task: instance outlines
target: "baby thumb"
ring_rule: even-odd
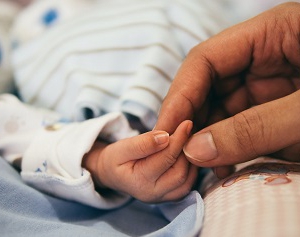
[[[207,167],[213,167],[230,165],[244,162],[255,158],[259,156],[269,154],[299,142],[300,140],[300,132],[298,131],[300,124],[300,90],[290,95],[246,110],[234,116],[207,127],[199,132],[193,135],[186,144],[184,148],[184,152],[190,162],[198,166]]]

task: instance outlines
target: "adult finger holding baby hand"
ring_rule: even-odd
[[[180,122],[186,119],[194,119],[195,124],[201,120],[200,125],[202,129],[191,137],[184,149],[186,156],[193,164],[203,167],[219,167],[215,170],[218,177],[222,178],[230,174],[231,170],[229,166],[250,160],[262,155],[270,155],[287,160],[300,161],[300,134],[299,130],[300,120],[300,79],[299,75],[300,61],[300,3],[287,3],[278,6],[254,18],[230,28],[193,48],[182,65],[175,79],[163,104],[156,128],[172,132]]]

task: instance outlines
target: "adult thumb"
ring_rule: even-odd
[[[300,142],[300,90],[282,98],[260,105],[253,107],[227,119],[223,120],[208,127],[193,135],[186,144],[184,148],[184,152],[190,162],[198,166],[205,167],[212,167],[223,166],[241,163],[258,157],[259,156],[269,154]]]

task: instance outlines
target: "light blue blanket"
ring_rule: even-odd
[[[0,236],[5,237],[29,236],[56,237],[60,236],[65,237],[79,237],[107,236],[111,237],[116,236],[160,236],[185,237],[198,235],[201,229],[203,218],[204,205],[201,197],[199,193],[195,191],[191,192],[185,199],[179,202],[169,203],[154,205],[145,204],[135,200],[123,207],[115,210],[108,211],[104,211],[88,207],[80,204],[58,199],[42,193],[24,184],[18,172],[0,157]]]

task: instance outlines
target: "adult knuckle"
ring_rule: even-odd
[[[233,126],[236,137],[241,150],[250,155],[254,156],[258,156],[259,152],[258,145],[264,143],[266,140],[265,127],[262,119],[260,115],[254,107],[246,112],[245,111],[238,114],[233,117]]]

